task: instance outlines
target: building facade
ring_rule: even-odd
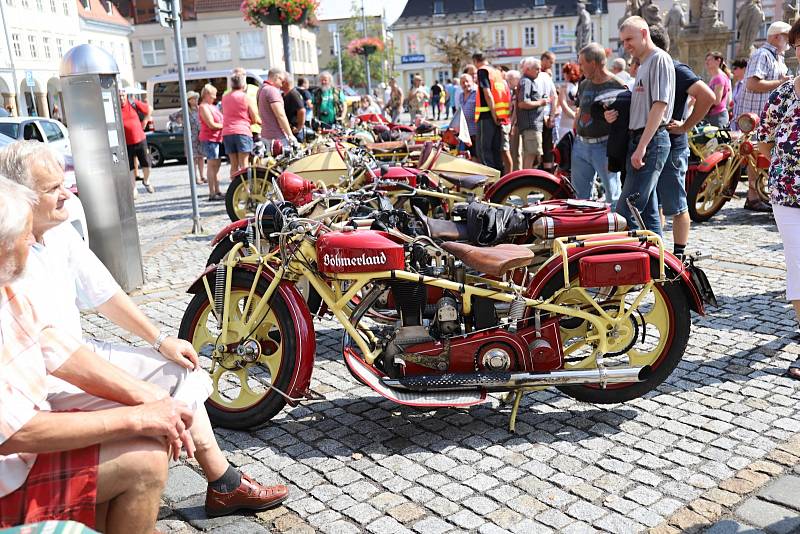
[[[14,112],[24,115],[36,113],[40,116],[50,116],[54,106],[60,102],[59,66],[65,52],[78,44],[92,43],[102,47],[112,53],[118,63],[123,84],[133,84],[133,76],[128,35],[132,32],[132,27],[111,2],[106,0],[3,0],[2,5],[3,34],[0,39],[0,95],[3,107],[10,106]]]
[[[554,73],[558,82],[561,78],[561,65],[576,61],[575,34],[577,14],[575,1],[566,0],[409,0],[401,16],[391,27],[395,44],[395,71],[399,73],[398,81],[405,90],[409,89],[413,76],[420,75],[427,87],[437,80],[442,81],[452,77],[451,67],[430,43],[433,38],[476,33],[480,35],[493,64],[517,68],[521,59],[528,56],[538,56],[546,50],[552,51],[557,57]],[[605,0],[587,1],[592,21],[592,40],[608,45],[610,28]]]
[[[321,70],[328,69],[335,61],[337,57],[334,37],[336,33],[341,33],[345,26],[353,25],[359,37],[363,36],[363,31],[364,25],[361,17],[354,17],[352,18],[341,18],[321,20],[316,30],[317,38],[318,59],[319,65]],[[368,35],[372,37],[378,37],[385,40],[385,30],[382,17],[374,16],[366,17]],[[340,35],[340,45],[342,50],[346,51],[347,42],[345,38]]]
[[[220,0],[215,2],[199,2],[195,5],[196,19],[185,21],[182,26],[183,49],[185,68],[190,71],[225,70],[241,67],[252,69],[268,69],[275,66],[284,67],[281,31],[280,25],[256,29],[245,22],[239,9],[240,2],[235,0]],[[177,65],[172,31],[155,23],[136,24],[131,40],[133,56],[133,71],[136,82],[143,85],[148,79],[156,75],[175,71]],[[293,72],[297,75],[317,75],[318,69],[316,36],[313,31],[297,26],[290,26]]]

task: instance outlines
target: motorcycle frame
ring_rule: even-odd
[[[467,274],[465,284],[402,270],[331,274],[324,277],[315,269],[309,268],[304,262],[294,259],[283,265],[276,251],[261,256],[253,245],[249,246],[253,254],[242,257],[237,253],[244,245],[238,242],[222,264],[226,270],[222,317],[217,317],[222,331],[219,339],[227,340],[228,330],[232,274],[234,269],[245,267],[255,268],[255,276],[243,308],[242,317],[249,317],[243,327],[245,331],[253,331],[268,311],[269,301],[281,282],[285,280],[295,282],[304,275],[331,312],[358,346],[366,363],[372,366],[383,349],[370,350],[368,342],[376,342],[369,331],[362,331],[350,321],[351,311],[348,305],[356,295],[370,283],[378,279],[414,282],[459,293],[463,296],[462,306],[464,315],[471,314],[472,297],[482,297],[508,303],[522,297],[527,308],[588,321],[599,334],[586,339],[597,343],[592,354],[599,361],[608,349],[608,334],[616,323],[628,321],[630,316],[648,294],[653,291],[655,285],[666,281],[663,244],[659,236],[649,231],[607,233],[604,239],[584,241],[598,236],[578,236],[574,238],[557,238],[554,244],[555,256],[564,259],[564,287],[547,299],[533,299],[523,295],[526,291],[525,287],[511,282],[494,280],[474,275]],[[571,283],[567,258],[570,249],[579,246],[589,248],[617,244],[644,243],[659,247],[659,278],[648,280],[625,312],[625,299],[620,300],[620,313],[614,318],[587,293],[586,289]],[[594,314],[579,309],[553,304],[559,295],[568,290],[577,290],[592,306]],[[316,249],[310,238],[303,233],[297,252],[309,263],[317,260]],[[257,285],[265,269],[272,271],[273,275],[269,285],[255,308],[251,308]],[[216,302],[208,278],[204,276],[203,284],[210,302]],[[217,351],[216,346],[211,360],[216,364]],[[342,286],[348,281],[351,285],[345,290]],[[488,286],[479,288],[476,284]]]

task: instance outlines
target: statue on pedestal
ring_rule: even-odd
[[[576,39],[576,52],[578,52],[588,45],[591,39],[591,20],[590,15],[586,8],[585,4],[582,2],[578,2],[578,21],[575,29]]]
[[[629,17],[635,15],[639,15],[641,4],[641,0],[626,0],[625,12],[622,18],[618,20],[618,27],[620,27],[625,20]]]
[[[797,20],[798,15],[798,11],[797,0],[785,0],[783,4],[783,20],[791,25]]]
[[[654,26],[655,25],[664,26],[660,12],[660,8],[654,2],[654,0],[645,0],[645,2],[640,6],[638,14],[640,16],[647,21],[648,25]]]
[[[679,0],[675,0],[672,7],[668,12],[665,24],[670,41],[670,54],[675,55],[678,53],[678,42],[680,31],[687,25],[685,8]]]
[[[753,44],[757,37],[760,29],[764,25],[765,17],[760,0],[745,0],[745,3],[737,14],[737,28],[736,26],[738,44],[736,54],[739,57],[749,57],[753,49]]]
[[[726,28],[724,22],[720,21],[718,0],[703,0],[701,7],[700,29],[703,31],[711,31],[720,30]]]

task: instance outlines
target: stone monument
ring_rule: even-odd
[[[797,0],[785,0],[783,4],[783,20],[791,25],[797,20],[798,16],[798,11]]]
[[[687,25],[686,15],[687,15],[684,5],[679,0],[675,0],[667,15],[665,24],[670,41],[670,54],[675,55],[679,54],[678,47],[679,38],[681,30]]]
[[[689,22],[679,33],[677,48],[680,60],[687,64],[697,73],[702,73],[704,69],[705,58],[708,52],[715,50],[725,50],[732,36],[732,31],[728,29],[721,20],[718,0],[690,0],[689,11]]]
[[[580,52],[586,45],[588,45],[591,39],[591,20],[590,15],[586,8],[585,4],[582,2],[578,2],[578,19],[575,30],[576,38],[576,53]]]
[[[654,3],[654,0],[645,0],[639,8],[638,15],[644,19],[651,26],[658,25],[663,27],[663,21],[660,13],[660,9],[658,5]]]
[[[760,28],[764,25],[765,17],[760,0],[744,0],[744,3],[737,13],[737,23],[736,27],[737,39],[736,57],[749,57],[753,49],[753,45],[758,35]]]

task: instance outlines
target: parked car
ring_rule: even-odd
[[[183,131],[182,127],[176,127],[170,130],[163,130],[146,132],[146,139],[148,148],[150,153],[151,163],[153,167],[159,167],[163,165],[165,161],[175,159],[182,163],[186,162]]]
[[[69,199],[64,203],[69,213],[68,222],[73,225],[84,240],[88,243],[89,241],[88,229],[84,210],[78,195],[76,179],[74,169],[73,159],[70,153],[62,153],[55,151],[61,156],[65,171],[64,180],[64,186],[72,193]],[[16,141],[16,139],[0,133],[0,149]]]
[[[71,154],[71,148],[68,131],[65,125],[57,120],[39,117],[2,117],[0,121],[0,132],[14,140],[35,140],[49,144],[53,149],[62,154]]]

